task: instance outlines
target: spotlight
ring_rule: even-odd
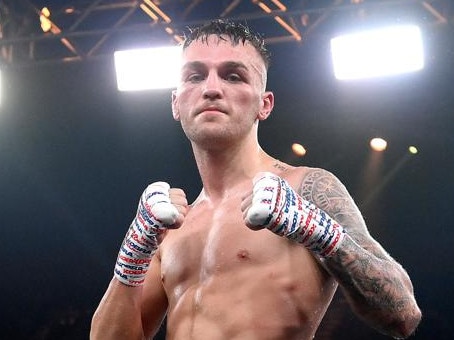
[[[301,144],[297,143],[293,143],[292,146],[292,150],[296,156],[301,157],[305,155],[306,153],[306,149]]]
[[[52,23],[49,18],[50,18],[50,12],[48,8],[47,7],[43,7],[41,10],[40,15],[40,20],[41,28],[45,33],[49,32],[52,28]]]
[[[418,149],[414,146],[409,146],[408,151],[412,154],[416,154],[418,153]]]
[[[331,41],[331,51],[335,77],[340,80],[348,80],[369,78],[387,76],[417,71],[421,70],[424,66],[423,45],[420,29],[417,26],[410,25],[406,26],[394,26],[335,37]]]
[[[378,137],[371,139],[370,143],[370,147],[375,151],[376,151],[380,152],[386,150],[387,146],[387,142],[383,139]]]
[[[117,80],[117,86],[120,91],[135,91],[151,89],[175,88],[178,82],[180,66],[180,57],[181,51],[179,46],[172,46],[170,47],[162,47],[120,51],[115,51],[114,57]]]

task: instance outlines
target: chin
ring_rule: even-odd
[[[188,136],[189,140],[194,144],[205,149],[214,150],[223,150],[229,144],[231,144],[234,137],[225,135],[227,134],[203,133],[205,134],[199,134],[195,136]]]

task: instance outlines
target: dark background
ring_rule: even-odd
[[[91,317],[110,280],[119,245],[134,214],[139,196],[147,184],[156,180],[164,180],[185,189],[191,201],[200,191],[200,182],[189,145],[170,112],[170,90],[121,93],[117,91],[112,58],[72,63],[53,63],[7,68],[2,73],[3,96],[0,111],[0,215],[2,314],[0,325],[0,339],[87,339]],[[323,167],[335,173],[346,185],[362,210],[372,234],[408,271],[413,281],[416,297],[425,317],[413,339],[451,339],[454,332],[453,284],[454,280],[452,241],[454,237],[453,224],[454,114],[454,28],[450,25],[425,30],[427,65],[423,71],[405,76],[349,83],[335,81],[332,77],[326,38],[312,39],[303,44],[285,43],[270,46],[273,57],[268,86],[276,94],[276,106],[272,116],[260,126],[260,143],[270,154],[290,164]],[[350,311],[342,295],[338,293],[315,339],[381,339],[385,338],[362,324]],[[388,149],[371,169],[371,159],[375,158],[368,146],[369,138],[380,135],[388,140]],[[294,142],[301,142],[309,151],[303,159],[293,156],[290,146]],[[409,145],[416,145],[420,153],[411,156],[407,150]]]

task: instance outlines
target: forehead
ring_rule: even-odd
[[[257,68],[265,68],[264,63],[260,55],[254,47],[247,40],[244,44],[241,40],[236,46],[228,36],[222,36],[222,38],[215,35],[209,35],[206,40],[199,39],[192,42],[183,52],[182,58],[184,63],[188,62],[197,61],[211,63],[221,63],[227,61],[240,61],[245,64],[249,64]]]

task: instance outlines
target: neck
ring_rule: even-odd
[[[211,150],[203,149],[193,145],[194,154],[203,185],[203,194],[210,199],[221,199],[227,196],[231,193],[237,190],[237,186],[247,181],[251,181],[257,172],[266,170],[270,168],[275,160],[264,152],[258,144],[254,143],[248,147],[240,146],[233,146],[219,150]]]

